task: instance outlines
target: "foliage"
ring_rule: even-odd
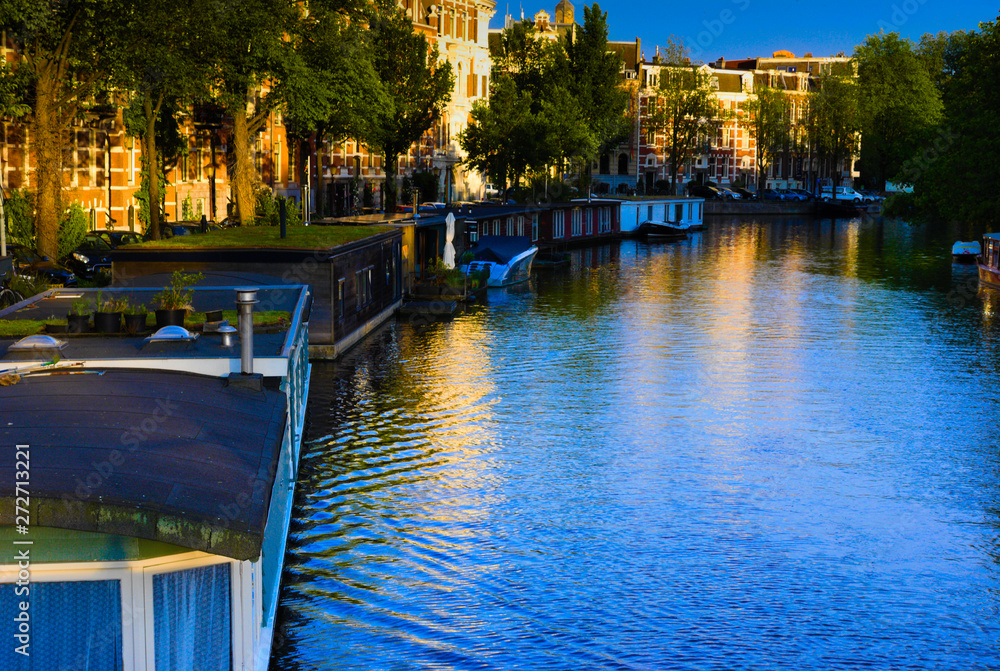
[[[898,176],[905,161],[916,153],[929,138],[931,131],[941,118],[942,106],[940,95],[928,71],[921,62],[911,42],[900,38],[898,33],[881,34],[868,36],[864,43],[856,48],[854,58],[857,63],[858,81],[858,107],[861,131],[861,167],[863,180],[883,191],[887,182]]]
[[[87,213],[79,203],[74,202],[66,211],[60,223],[58,238],[58,254],[56,258],[63,258],[73,252],[83,241],[87,233],[89,220]]]
[[[245,248],[267,249],[276,248],[303,248],[327,250],[337,246],[372,236],[385,233],[385,228],[377,226],[288,226],[287,237],[283,239],[279,237],[280,232],[277,227],[265,226],[263,227],[238,227],[209,232],[205,234],[178,236],[163,240],[145,242],[131,247],[148,249],[169,248],[204,248],[208,249]]]
[[[35,248],[35,229],[34,194],[26,189],[17,189],[12,191],[4,203],[4,210],[9,241],[18,244],[31,248]]]
[[[858,88],[853,79],[835,76],[823,76],[820,81],[818,91],[810,95],[810,101],[806,124],[807,135],[821,162],[826,162],[834,179],[835,186],[839,185],[841,174],[839,166],[845,161],[850,161],[857,153],[859,140],[860,126],[858,107]]]
[[[107,313],[124,312],[129,303],[128,298],[124,297],[119,298],[109,294],[105,295],[103,291],[98,291],[95,301],[95,311],[100,312]]]
[[[46,321],[18,319],[16,320],[0,320],[0,337],[11,338],[19,338],[34,335],[42,332],[46,324]]]
[[[256,213],[254,223],[263,226],[280,226],[280,213],[281,203],[285,202],[286,212],[286,226],[298,226],[302,224],[302,218],[300,209],[294,199],[281,196],[275,196],[269,187],[259,184],[256,191]]]
[[[174,271],[171,280],[171,284],[153,296],[153,301],[160,305],[161,309],[171,310],[176,309],[192,309],[190,305],[193,297],[192,287],[204,278],[202,273],[186,273],[182,271]]]
[[[72,301],[68,314],[81,316],[90,314],[93,310],[93,305],[91,300],[85,296]]]
[[[791,129],[789,114],[789,104],[784,94],[779,90],[767,86],[759,88],[755,91],[756,95],[744,104],[744,109],[749,118],[746,127],[750,136],[755,140],[757,168],[758,192],[762,192],[765,187],[767,170],[776,159],[779,153],[789,140]]]
[[[707,67],[691,65],[687,56],[687,50],[683,43],[670,37],[658,84],[658,98],[653,101],[653,109],[647,122],[647,128],[666,134],[665,149],[669,159],[672,195],[677,193],[677,174],[681,166],[691,158],[701,153],[706,137],[714,134],[725,117],[721,111],[712,83],[712,75]]]
[[[903,162],[899,174],[900,181],[913,185],[913,194],[901,200],[894,212],[910,205],[913,214],[972,223],[985,228],[995,228],[1000,221],[1000,192],[996,189],[997,176],[1000,172],[1000,137],[997,133],[996,110],[1000,108],[1000,19],[980,24],[979,31],[953,34],[947,41],[945,76],[938,81],[943,95],[944,114],[941,120]]]
[[[141,302],[132,302],[127,296],[119,300],[121,301],[119,306],[124,315],[138,315],[147,314],[149,311],[147,306]]]
[[[373,57],[374,70],[385,88],[386,101],[371,117],[361,135],[362,139],[384,156],[385,166],[385,210],[395,210],[398,156],[409,148],[438,118],[451,96],[454,80],[450,63],[441,60],[436,43],[430,47],[424,35],[414,31],[412,22],[394,0],[374,0],[369,7],[367,19],[371,32],[372,44],[377,45]]]
[[[438,201],[439,193],[439,183],[438,176],[429,171],[415,171],[412,176],[412,186],[419,192],[420,202],[434,202]]]
[[[141,161],[142,167],[140,175],[140,188],[133,195],[134,199],[139,205],[137,216],[145,231],[150,231],[151,221],[149,202],[149,176],[147,168],[147,162],[143,156]],[[158,174],[158,186],[157,193],[162,194],[166,194],[166,180],[165,175],[161,169]],[[158,220],[162,222],[165,218],[164,211],[164,199],[162,196],[158,198],[159,206],[157,209],[158,215]]]
[[[593,137],[593,142],[583,146],[592,147],[593,154],[581,154],[582,158],[590,160],[617,144],[628,135],[632,125],[625,113],[629,97],[628,91],[620,86],[621,59],[618,54],[608,49],[608,35],[607,12],[602,12],[596,2],[590,7],[583,7],[584,22],[581,30],[577,31],[576,37],[565,44],[571,75],[569,86],[585,125]]]
[[[9,287],[22,295],[26,298],[42,293],[50,288],[48,281],[44,278],[40,276],[31,274],[19,274],[12,277],[9,283]]]

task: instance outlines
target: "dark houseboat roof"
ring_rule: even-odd
[[[10,447],[22,444],[30,447],[30,525],[89,531],[150,539],[239,559],[255,559],[259,554],[285,426],[285,394],[265,388],[261,392],[228,384],[225,378],[155,370],[114,369],[23,376],[15,385],[0,387],[0,441]],[[0,461],[0,525],[15,525],[15,458]]]
[[[526,236],[498,236],[488,235],[480,238],[475,246],[469,250],[475,261],[487,261],[497,263],[506,264],[513,258],[531,248],[533,242]]]

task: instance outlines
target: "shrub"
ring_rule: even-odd
[[[34,195],[29,191],[22,189],[12,190],[9,197],[4,201],[4,209],[7,225],[7,230],[10,242],[34,249],[36,243],[35,234]]]
[[[256,192],[256,206],[255,225],[266,226],[280,226],[280,211],[281,203],[285,202],[286,212],[286,226],[297,226],[302,224],[302,217],[300,208],[294,198],[287,198],[283,196],[275,196],[268,187],[261,185]]]
[[[88,215],[82,206],[78,203],[73,203],[64,214],[60,222],[58,237],[58,257],[62,258],[68,255],[82,243],[88,228]]]

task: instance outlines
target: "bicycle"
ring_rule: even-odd
[[[0,309],[4,309],[22,301],[26,298],[20,292],[10,286],[11,282],[16,275],[16,272],[12,267],[9,273],[2,275],[2,282],[0,282]]]

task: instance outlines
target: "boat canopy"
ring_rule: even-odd
[[[156,370],[112,369],[23,376],[13,385],[0,387],[0,407],[4,408],[5,425],[0,426],[0,438],[7,446],[26,445],[30,448],[30,520],[33,525],[145,538],[242,560],[259,558],[286,424],[286,395],[266,387],[259,391],[229,384],[225,378]],[[16,498],[15,459],[6,459],[0,466],[0,525],[13,525]]]
[[[533,245],[530,239],[526,236],[500,236],[488,235],[480,238],[476,245],[466,252],[472,254],[472,261],[486,261],[495,263],[506,264],[512,259],[530,249]]]

